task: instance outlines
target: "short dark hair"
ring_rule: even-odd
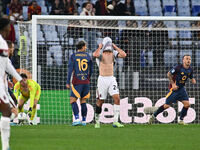
[[[25,73],[21,73],[20,75],[23,79],[24,78],[28,79],[27,75]]]
[[[11,41],[9,40],[5,41],[7,42],[9,48],[13,47],[12,46],[12,44],[15,44]]]
[[[0,18],[0,31],[4,29],[6,26],[10,24],[10,20],[6,18]]]
[[[76,46],[78,50],[81,49],[82,49],[82,47],[86,45],[86,42],[84,41],[79,41]]]
[[[190,56],[190,57],[192,56],[188,54],[184,54],[186,55],[183,55],[182,60],[183,60],[185,56]]]

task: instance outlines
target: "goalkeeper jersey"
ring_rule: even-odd
[[[39,84],[35,81],[31,79],[27,79],[28,89],[28,91],[24,91],[21,87],[20,82],[17,82],[14,87],[14,94],[17,99],[18,99],[19,94],[21,93],[23,97],[28,98],[30,98],[30,101],[34,101],[35,96],[40,93],[41,88]]]

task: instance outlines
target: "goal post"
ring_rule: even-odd
[[[91,56],[93,51],[98,47],[104,37],[109,36],[115,44],[124,50],[127,54],[126,59],[117,59],[115,66],[115,76],[117,80],[120,92],[121,104],[121,110],[120,121],[123,123],[147,123],[150,114],[144,114],[144,108],[153,106],[157,107],[164,103],[168,88],[169,83],[166,74],[175,65],[181,63],[181,57],[185,54],[191,55],[195,78],[199,80],[200,60],[200,30],[197,23],[200,22],[200,17],[164,17],[136,16],[49,16],[45,15],[37,16],[33,15],[30,24],[32,30],[27,30],[31,39],[30,48],[31,65],[32,78],[40,83],[42,88],[42,97],[40,101],[40,108],[38,115],[42,124],[56,124],[71,123],[72,119],[72,111],[69,102],[70,93],[65,87],[67,76],[67,67],[69,58],[72,53],[76,51],[76,43],[81,40],[85,40],[88,44],[88,51]],[[200,104],[199,102],[200,94],[199,83],[193,85],[187,82],[186,86],[190,99],[191,107],[188,112],[188,116],[184,120],[189,123],[199,123]],[[87,122],[94,123],[94,117],[96,98],[96,89],[98,74],[98,68],[94,58],[94,73],[91,79],[91,97],[87,102],[88,111]],[[182,106],[180,102],[158,116],[158,123],[177,123]],[[110,96],[103,106],[103,111],[101,117],[101,123],[111,123],[113,120],[113,102]],[[93,23],[94,25],[88,27],[88,23]],[[22,22],[19,26],[23,26],[26,24]],[[22,60],[22,64],[26,62]]]

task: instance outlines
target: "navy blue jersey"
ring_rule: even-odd
[[[178,65],[171,69],[170,72],[173,76],[173,81],[177,83],[175,84],[180,87],[179,88],[183,87],[184,85],[185,87],[185,83],[189,77],[191,80],[193,77],[193,69],[190,67],[187,69],[184,68],[182,64],[180,65]],[[169,88],[170,88],[173,86],[170,84]]]
[[[90,82],[90,78],[92,74],[93,70],[93,65],[92,60],[88,53],[86,52],[82,52],[78,51],[80,52],[73,53],[70,58],[68,66],[68,71],[67,84],[70,84],[70,79],[73,72],[73,76],[72,83],[73,85],[84,84],[89,84]]]

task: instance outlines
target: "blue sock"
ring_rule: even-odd
[[[162,105],[162,107],[161,105],[155,113],[154,111],[154,115],[156,118],[157,115],[165,110],[164,107],[164,105]]]
[[[86,103],[82,103],[81,106],[82,120],[82,121],[86,121],[87,112],[87,108]]]
[[[184,107],[183,107],[181,111],[180,117],[180,121],[181,119],[182,121],[187,114],[188,108]]]
[[[75,119],[79,119],[79,111],[78,106],[76,102],[74,102],[71,104],[72,108],[75,118]]]

